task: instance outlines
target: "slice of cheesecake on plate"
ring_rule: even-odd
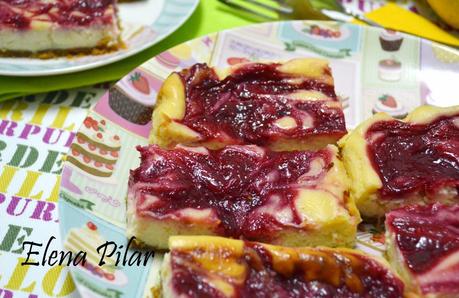
[[[301,297],[305,298],[326,297],[367,297],[390,298],[404,297],[404,284],[390,268],[384,259],[370,256],[356,250],[341,248],[335,249],[322,247],[318,248],[291,248],[217,237],[201,236],[177,236],[169,238],[170,253],[166,254],[162,268],[162,291],[165,298],[182,297],[283,297]]]
[[[180,145],[170,150],[163,149],[155,145],[137,148],[141,154],[141,162],[140,167],[132,171],[129,180],[127,211],[127,233],[129,237],[134,236],[141,242],[158,249],[167,249],[168,237],[175,235],[215,235],[292,246],[316,245],[337,246],[353,246],[355,241],[356,228],[360,218],[353,201],[348,195],[348,180],[343,166],[337,155],[337,148],[331,145],[319,151],[301,151],[277,152],[252,145],[232,145],[219,150],[212,150],[201,147],[185,147]]]
[[[351,180],[351,195],[354,199],[363,217],[383,217],[385,212],[404,205],[415,204],[427,204],[437,202],[448,204],[459,203],[458,189],[459,185],[459,106],[441,108],[429,106],[423,106],[414,110],[403,120],[397,120],[384,113],[378,113],[368,120],[364,122],[338,142],[342,150],[343,161]]]
[[[15,56],[30,56],[48,58],[58,55],[65,55],[87,53],[97,54],[117,49],[121,46],[119,21],[117,15],[116,0],[40,0],[26,1],[0,0],[0,55]]]
[[[390,262],[397,270],[405,281],[406,285],[414,292],[424,297],[435,297],[448,298],[459,297],[459,205],[448,206],[437,203],[430,205],[422,206],[416,205],[404,207],[390,212],[386,217],[386,240]]]
[[[216,149],[231,144],[254,144],[269,147],[276,150],[318,149],[335,142],[346,133],[344,117],[341,105],[334,91],[334,81],[327,61],[322,59],[306,58],[290,60],[284,63],[241,63],[226,69],[217,69],[204,64],[197,64],[180,72],[171,74],[164,83],[158,95],[156,107],[153,113],[153,125],[150,141],[161,146],[171,146],[175,144],[198,145]]]

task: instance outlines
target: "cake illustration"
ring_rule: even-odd
[[[180,60],[169,51],[166,51],[157,56],[156,59],[159,63],[167,68],[172,69],[174,69],[178,67],[180,63]]]
[[[382,30],[380,34],[379,38],[381,46],[384,51],[394,52],[399,50],[401,46],[403,41],[403,37],[399,32],[392,30]]]
[[[401,104],[397,101],[395,97],[389,94],[382,94],[378,99],[375,104],[373,108],[373,113],[383,112],[387,113],[393,117],[396,118],[404,118],[407,114],[407,109]]]
[[[168,69],[174,70],[178,67],[185,67],[190,64],[194,64],[195,62],[192,56],[192,48],[187,44],[182,44],[162,53],[156,57],[157,62]]]
[[[126,120],[135,124],[144,125],[151,121],[152,108],[155,102],[157,92],[162,82],[158,79],[153,77],[140,69],[136,69],[122,79],[114,86],[109,91],[109,105],[113,111]]]
[[[70,152],[67,157],[67,161],[68,161],[76,166],[80,169],[94,176],[109,177],[113,174],[114,168],[119,157],[119,153],[121,146],[120,138],[117,134],[113,134],[107,131],[105,119],[99,121],[89,116],[84,121],[82,127],[76,135],[76,139],[72,145],[71,144]]]
[[[388,81],[397,81],[401,79],[402,67],[402,66],[401,62],[393,58],[388,58],[390,59],[384,59],[378,62],[378,75],[381,80]]]
[[[315,24],[312,25],[307,28],[303,29],[303,32],[309,33],[311,35],[320,37],[333,39],[334,38],[340,38],[342,34],[340,28],[340,24],[336,23],[332,23],[328,25],[319,26]]]
[[[102,256],[97,251],[98,247],[106,243],[106,241],[100,234],[97,227],[93,222],[89,221],[83,227],[71,229],[67,235],[64,245],[64,249],[73,253],[75,258],[77,253],[81,251],[86,252],[86,261],[84,265],[81,261],[79,265],[91,272],[93,274],[108,281],[113,281],[115,278],[116,264],[116,260],[113,258],[105,256],[103,260],[106,263],[102,266],[98,265]]]

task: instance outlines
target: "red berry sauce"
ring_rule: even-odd
[[[430,271],[435,270],[438,264],[454,253],[459,253],[459,205],[449,206],[442,205],[437,203],[425,206],[409,206],[392,211],[386,215],[386,226],[389,231],[395,235],[395,244],[405,260],[407,266],[412,273],[419,276],[428,275]],[[425,292],[450,292],[459,293],[459,262],[456,258],[456,262],[449,263],[447,267],[444,267],[439,271],[432,272],[432,275],[441,278],[429,278],[427,282],[420,282],[421,289]]]
[[[204,209],[210,208],[216,215],[220,223],[214,230],[220,235],[239,238],[241,236],[249,240],[270,241],[270,231],[276,231],[284,226],[268,213],[256,212],[262,206],[271,205],[271,197],[276,197],[278,201],[275,208],[290,208],[292,215],[288,228],[300,227],[301,220],[295,207],[294,200],[299,187],[316,187],[317,182],[328,170],[332,165],[333,151],[328,148],[315,152],[274,152],[254,146],[229,146],[220,150],[209,150],[209,154],[198,153],[178,147],[173,150],[166,150],[153,145],[146,147],[137,147],[141,154],[141,166],[130,173],[129,189],[136,189],[136,196],[137,211],[141,216],[163,218],[185,208]],[[321,158],[325,166],[313,176],[302,177],[300,183],[297,178],[309,172],[311,160]],[[146,195],[152,195],[161,199],[145,207]]]
[[[29,29],[32,20],[49,21],[64,27],[85,26],[100,24],[112,24],[114,15],[105,13],[107,9],[115,4],[115,0],[58,0],[54,3],[40,0],[0,0],[0,27],[7,27],[15,29],[24,30]]]
[[[245,280],[241,283],[233,282],[235,293],[233,297],[272,297],[285,298],[296,297],[301,298],[330,297],[365,297],[394,298],[403,297],[404,284],[389,271],[375,261],[356,253],[340,253],[323,250],[318,254],[301,253],[299,248],[299,253],[291,256],[281,268],[274,266],[272,253],[259,243],[245,242],[243,255],[235,261],[246,268]],[[196,264],[193,259],[193,252],[174,250],[172,254],[173,287],[178,296],[206,298],[225,297],[220,291],[209,285],[207,277],[203,272],[196,268]],[[188,262],[195,266],[187,266]]]
[[[383,121],[373,124],[368,130],[366,134],[368,145],[367,149],[371,160],[382,181],[383,186],[380,190],[380,196],[384,199],[391,199],[402,198],[414,194],[434,198],[441,189],[447,188],[457,192],[459,185],[459,128],[453,117],[441,117],[428,124],[411,124],[400,121]]]
[[[326,102],[338,101],[333,86],[313,79],[302,80],[298,83],[292,83],[290,79],[298,79],[298,76],[290,76],[277,70],[278,64],[270,64],[252,63],[239,68],[224,80],[220,80],[214,70],[205,64],[198,64],[180,73],[186,87],[186,112],[182,123],[200,133],[203,141],[210,141],[230,138],[232,144],[249,144],[265,145],[282,138],[296,139],[311,136],[327,135],[338,139],[346,133],[343,109],[327,107]],[[329,97],[329,101],[302,101],[289,99],[288,95],[299,90],[313,90],[320,91]],[[289,116],[295,119],[297,127],[287,130],[276,127],[273,122],[285,116]],[[312,127],[303,127],[304,116],[312,118],[313,123]],[[324,69],[324,74],[330,74],[330,69]]]

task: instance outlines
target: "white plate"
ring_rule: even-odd
[[[61,233],[63,242],[74,234],[69,231],[84,228],[90,222],[96,225],[99,234],[102,239],[126,246],[126,196],[130,170],[139,166],[139,155],[134,146],[147,144],[152,122],[142,121],[145,109],[132,110],[133,104],[147,108],[153,106],[162,82],[172,72],[186,68],[196,63],[204,63],[221,68],[249,59],[255,61],[282,61],[298,57],[323,57],[330,60],[335,82],[335,89],[343,103],[347,126],[351,128],[376,112],[384,111],[395,117],[401,117],[418,106],[426,104],[447,106],[459,104],[459,51],[402,33],[403,42],[393,43],[380,39],[381,29],[354,25],[312,21],[290,21],[286,22],[267,23],[220,32],[189,41],[152,58],[120,80],[109,92],[102,96],[88,116],[104,124],[102,133],[109,138],[116,134],[119,138],[121,148],[109,178],[101,178],[94,175],[94,168],[86,168],[65,161],[61,182],[59,208]],[[150,288],[158,286],[160,260],[156,259],[145,266],[120,266],[116,269],[123,271],[129,280],[124,286],[120,286],[115,275],[114,282],[94,280],[94,274],[69,267],[76,285],[83,297],[102,297],[94,293],[95,288],[104,291],[116,289],[122,297],[144,297],[144,290],[148,292]],[[357,236],[357,248],[368,253],[381,256],[385,249],[382,238],[383,233],[366,224]],[[334,26],[340,30],[340,38],[318,38],[307,31],[312,24],[324,28]],[[400,62],[399,76],[394,80],[393,71],[380,66],[379,61],[393,59]],[[89,240],[82,244],[88,246],[93,242]],[[135,250],[129,250],[131,256]]]
[[[4,58],[0,57],[0,75],[19,76],[39,76],[63,74],[86,70],[109,64],[123,59],[133,55],[159,42],[179,28],[191,15],[197,7],[199,0],[141,0],[133,2],[119,4],[119,13],[123,30],[123,39],[126,44],[126,48],[118,51],[102,55],[91,55],[75,58],[70,58],[64,57],[44,60],[32,58]]]

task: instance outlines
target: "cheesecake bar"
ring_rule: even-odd
[[[300,297],[304,298],[327,297],[347,298],[352,297],[364,297],[393,298],[404,297],[404,284],[396,274],[392,272],[385,260],[367,255],[360,251],[342,248],[337,249],[327,248],[292,248],[218,237],[200,236],[175,236],[169,240],[170,253],[166,254],[162,268],[162,290],[164,298],[213,297]]]
[[[384,113],[379,113],[363,123],[341,140],[339,144],[342,149],[343,160],[347,171],[351,179],[351,195],[355,200],[363,217],[381,217],[388,211],[408,204],[427,204],[437,202],[451,204],[459,202],[458,190],[459,184],[459,106],[442,108],[429,106],[423,106],[414,110],[403,120],[397,120]]]
[[[186,147],[181,145],[169,150],[161,148],[155,145],[144,147],[137,147],[141,155],[140,167],[132,171],[129,180],[127,214],[127,231],[128,237],[134,236],[141,242],[158,249],[167,249],[169,235],[213,235],[252,240],[289,246],[319,245],[334,246],[353,246],[355,241],[356,226],[361,221],[353,200],[348,196],[348,180],[343,166],[337,155],[337,148],[331,145],[319,151],[300,151],[276,152],[253,145],[232,145],[219,150],[212,150],[201,147]]]
[[[150,138],[151,143],[165,147],[176,144],[199,145],[214,149],[221,148],[226,145],[243,144],[254,144],[280,151],[318,149],[335,142],[346,133],[345,121],[341,105],[336,96],[331,71],[326,60],[310,58],[291,60],[285,63],[241,63],[226,69],[217,69],[204,64],[197,64],[180,72],[171,74],[164,83],[158,95],[152,121],[153,126]]]
[[[48,58],[57,55],[88,53],[101,53],[116,49],[121,45],[116,5],[116,0],[38,0],[26,1],[0,0],[0,55],[17,56],[35,56],[43,58]]]
[[[448,298],[459,297],[459,204],[450,206],[435,203],[431,205],[422,206],[416,205],[405,207],[389,212],[386,217],[386,238],[389,259],[394,268],[398,271],[412,292],[424,297],[435,297]]]

